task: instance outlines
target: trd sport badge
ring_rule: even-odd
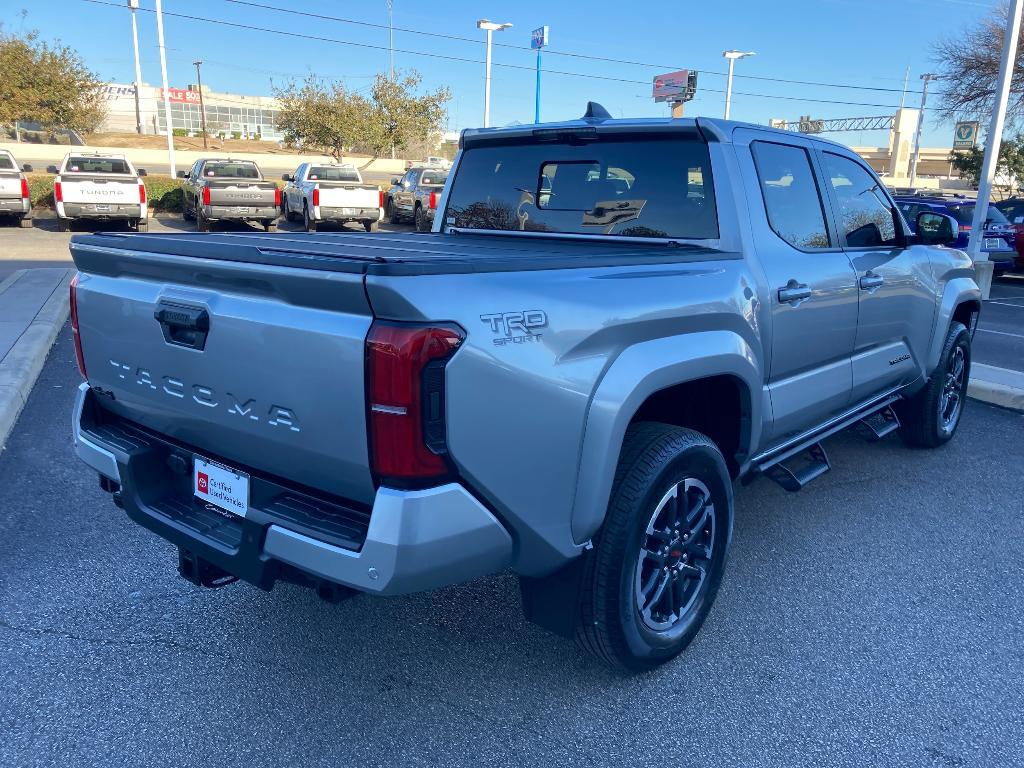
[[[508,344],[519,344],[540,341],[542,334],[534,330],[547,326],[547,317],[545,312],[541,310],[526,310],[522,311],[486,314],[480,315],[480,320],[488,324],[492,332],[499,335],[492,340],[495,346],[504,346]]]

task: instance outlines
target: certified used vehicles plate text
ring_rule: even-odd
[[[197,455],[194,459],[193,479],[194,483],[194,495],[199,499],[236,515],[244,517],[248,511],[249,501],[249,475],[208,460]]]

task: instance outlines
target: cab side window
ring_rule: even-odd
[[[895,246],[899,240],[889,200],[881,186],[863,166],[853,160],[828,152],[822,152],[826,174],[834,192],[837,207],[836,216],[838,227],[848,247]]]
[[[797,146],[758,141],[750,144],[770,225],[778,236],[795,247],[804,250],[830,247],[831,243],[826,226],[822,200],[807,151]]]

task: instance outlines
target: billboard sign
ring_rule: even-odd
[[[954,149],[969,149],[975,147],[977,143],[980,124],[976,121],[967,121],[963,122],[958,122],[955,127],[953,146]]]
[[[173,103],[193,103],[198,105],[200,102],[200,94],[196,91],[192,91],[187,89],[169,88],[168,91],[169,100]],[[160,89],[160,98],[163,99],[163,89]]]
[[[546,25],[536,29],[531,32],[531,49],[540,49],[547,46],[549,41],[549,26]]]
[[[654,77],[652,95],[655,102],[676,101],[686,101],[692,99],[696,84],[696,73],[691,73],[688,69],[659,75]]]

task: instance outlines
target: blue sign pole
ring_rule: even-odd
[[[540,123],[540,105],[541,83],[541,56],[542,48],[538,47],[537,50],[536,77],[535,111],[535,123]]]

